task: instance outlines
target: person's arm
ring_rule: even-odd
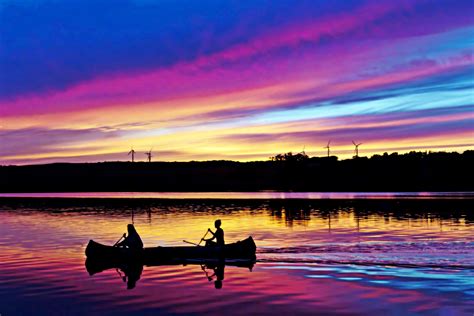
[[[113,247],[117,247],[121,245],[120,240],[123,240],[121,239],[126,237],[126,233],[124,233],[120,239],[113,245]]]
[[[208,228],[208,232],[209,232],[213,235],[212,237],[208,239],[204,239],[204,238],[201,240],[206,241],[211,241],[215,239],[216,237],[214,232]]]
[[[119,247],[123,247],[127,246],[128,242],[128,237],[129,236],[125,237],[123,241],[122,241],[118,244],[115,246]]]

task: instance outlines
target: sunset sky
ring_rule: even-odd
[[[351,141],[361,142],[360,155],[397,151],[428,150],[462,151],[474,148],[474,6],[473,0],[321,1],[252,0],[214,1],[129,0],[103,1],[22,1],[0,0],[0,164],[20,164],[54,162],[87,162],[131,159],[126,155],[132,146],[137,151],[136,160],[146,160],[144,152],[153,147],[155,161],[180,161],[218,159],[261,160],[282,152],[305,150],[311,156],[325,156],[327,142],[331,139],[331,152],[341,158],[352,157],[354,148]]]

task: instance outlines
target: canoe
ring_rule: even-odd
[[[85,253],[88,259],[98,260],[119,261],[117,262],[128,261],[140,262],[146,265],[155,263],[176,261],[180,261],[188,259],[243,259],[256,260],[256,246],[251,236],[247,239],[222,246],[204,247],[206,246],[188,246],[166,247],[155,247],[145,248],[137,250],[125,248],[120,248],[101,244],[92,240],[89,241]]]

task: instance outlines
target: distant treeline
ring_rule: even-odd
[[[142,191],[253,191],[268,190],[291,191],[375,191],[474,191],[474,151],[470,150],[463,153],[429,152],[412,152],[400,155],[396,153],[353,158],[339,161],[336,156],[249,162],[219,161],[191,162],[142,162],[60,163],[41,165],[17,166],[0,166],[0,192],[33,192]]]

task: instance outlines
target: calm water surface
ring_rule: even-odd
[[[55,198],[141,198],[170,199],[243,199],[247,200],[252,199],[375,199],[409,199],[413,198],[422,199],[430,199],[434,198],[439,199],[443,198],[454,199],[470,199],[474,198],[474,192],[289,192],[267,191],[261,191],[257,192],[83,192],[29,193],[0,193],[0,197],[12,197]]]
[[[0,315],[85,314],[151,314],[155,315],[200,314],[254,315],[279,314],[316,314],[379,315],[383,314],[474,315],[474,216],[471,199],[411,200],[396,199],[370,200],[195,200],[53,199],[14,200],[2,199],[0,203]],[[84,249],[90,239],[112,245],[124,232],[127,224],[133,221],[146,246],[183,245],[182,240],[198,241],[218,217],[222,220],[227,243],[252,235],[258,245],[257,262],[251,270],[244,267],[226,266],[222,289],[215,289],[212,267],[202,267],[198,265],[174,266],[145,266],[134,288],[129,290],[123,279],[123,271],[111,269],[90,276],[85,267]]]

